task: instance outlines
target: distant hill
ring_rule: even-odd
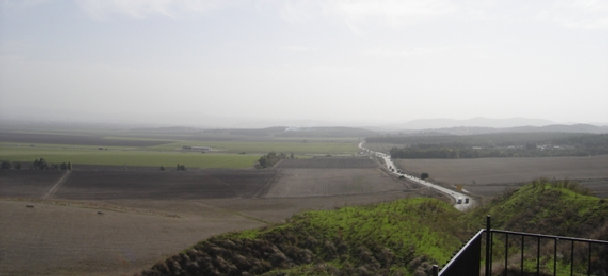
[[[533,133],[537,132],[566,133],[580,133],[599,134],[608,133],[608,125],[578,124],[557,124],[549,120],[522,118],[496,119],[482,118],[474,118],[465,120],[445,119],[426,119],[416,120],[384,127],[388,129],[406,134],[418,134],[422,133],[426,135],[440,134],[465,135],[503,133]]]
[[[608,126],[599,126],[587,124],[574,124],[570,125],[560,124],[552,124],[554,125],[536,126],[520,126],[499,128],[491,127],[486,127],[472,126],[468,127],[462,126],[458,127],[440,128],[424,129],[417,132],[420,133],[432,133],[439,134],[462,135],[490,134],[501,133],[574,133],[597,134],[603,134],[608,133]]]
[[[290,128],[286,128],[283,134],[278,135],[284,137],[299,137],[303,136],[308,137],[365,137],[371,135],[375,135],[376,133],[370,130],[362,128],[334,126],[335,127],[308,127],[300,128],[294,127]]]
[[[132,128],[131,131],[138,133],[166,133],[170,134],[177,133],[186,133],[190,134],[195,133],[199,133],[203,131],[203,129],[194,127],[178,126],[171,126],[167,127],[146,127]]]
[[[169,127],[137,128],[131,130],[135,133],[169,135],[178,135],[193,136],[191,138],[227,136],[254,138],[293,137],[330,138],[361,137],[372,136],[377,133],[364,128],[336,126],[310,127],[295,127],[277,126],[262,128],[203,128],[175,126]]]
[[[474,118],[465,120],[445,119],[423,119],[410,121],[405,123],[392,125],[391,127],[397,129],[427,129],[440,128],[463,127],[485,127],[500,128],[522,126],[541,126],[553,124],[555,123],[548,120],[536,119],[520,118],[498,119],[483,118]]]

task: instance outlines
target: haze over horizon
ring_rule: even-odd
[[[425,1],[281,1],[151,0],[147,1],[59,0],[38,0],[24,1],[0,0],[0,119],[210,126],[229,124],[255,125],[265,122],[325,122],[346,125],[388,125],[429,118],[467,119],[474,118],[534,118],[559,123],[607,123],[608,118],[608,2],[580,0],[566,1],[515,1],[495,2],[476,0],[457,3],[445,0]]]

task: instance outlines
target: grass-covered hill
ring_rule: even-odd
[[[608,227],[608,201],[592,196],[589,191],[574,182],[564,181],[551,183],[543,178],[518,189],[506,192],[500,197],[494,199],[491,203],[476,209],[469,214],[470,220],[480,224],[487,214],[492,216],[492,227],[506,230],[566,236],[577,236],[591,238],[598,238],[602,228]]]
[[[448,203],[435,199],[421,198],[407,199],[367,206],[349,207],[333,210],[310,211],[294,217],[285,223],[262,229],[222,235],[205,240],[177,255],[157,264],[140,274],[145,275],[372,275],[429,275],[432,264],[444,264],[469,236],[484,226],[486,213],[493,216],[493,228],[602,239],[608,239],[608,203],[585,193],[576,186],[567,182],[550,183],[545,180],[540,180],[514,191],[510,192],[488,204],[465,213],[459,212]]]

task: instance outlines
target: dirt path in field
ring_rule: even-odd
[[[69,177],[71,173],[71,170],[67,170],[58,180],[42,197],[42,199],[48,199],[52,198],[61,185],[62,185],[66,182]]]

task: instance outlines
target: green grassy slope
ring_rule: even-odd
[[[554,235],[583,236],[597,229],[598,225],[602,225],[608,222],[608,201],[590,195],[588,191],[573,182],[563,181],[552,183],[544,179],[539,179],[516,190],[508,192],[494,200],[490,204],[474,210],[469,215],[469,220],[474,221],[476,225],[482,225],[486,215],[492,215],[492,228]]]
[[[144,272],[143,275],[168,274],[178,270],[178,274],[201,274],[206,275],[227,274],[245,270],[255,274],[331,274],[337,271],[347,274],[408,274],[422,267],[428,269],[433,263],[445,263],[467,237],[465,233],[455,233],[454,225],[461,225],[455,229],[463,229],[459,218],[464,215],[447,203],[439,200],[418,198],[391,202],[368,206],[346,207],[335,210],[310,211],[294,217],[287,223],[262,229],[226,235],[203,241],[170,261],[156,265],[153,269]]]
[[[434,199],[423,198],[407,199],[367,206],[346,207],[334,210],[311,211],[295,216],[286,223],[261,229],[223,235],[203,241],[191,248],[156,265],[150,269],[142,272],[143,275],[213,275],[249,273],[271,275],[424,275],[429,272],[432,264],[444,264],[471,234],[483,227],[486,214],[492,215],[495,228],[517,231],[539,232],[547,234],[579,236],[606,240],[608,231],[608,203],[583,192],[575,185],[567,182],[551,183],[545,180],[539,180],[496,199],[489,204],[463,214],[445,202]]]

